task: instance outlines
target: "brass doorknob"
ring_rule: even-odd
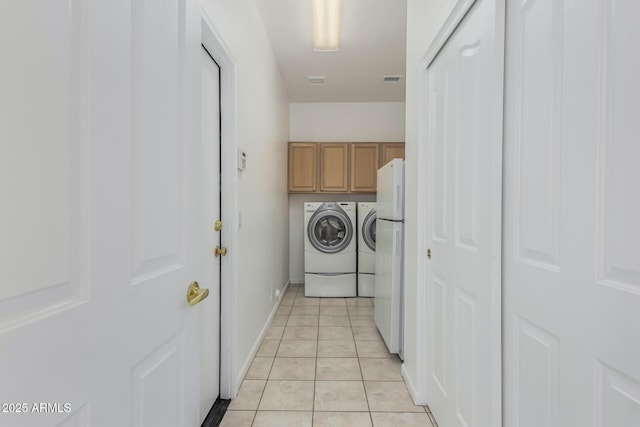
[[[222,222],[220,220],[216,220],[214,223],[214,227],[213,227],[216,232],[221,230],[222,228]]]
[[[193,306],[197,304],[208,297],[209,293],[209,289],[203,288],[205,289],[200,289],[198,282],[194,281],[189,285],[187,293],[187,297],[188,305]]]
[[[226,256],[227,254],[227,249],[226,247],[222,247],[216,246],[214,250],[214,253],[215,257],[221,256],[219,255]]]

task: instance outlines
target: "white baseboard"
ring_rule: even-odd
[[[405,369],[405,363],[401,367],[401,373],[410,395],[412,399],[416,405],[427,405],[426,397],[420,393],[418,393],[414,384],[413,380],[410,376]]]
[[[247,358],[243,364],[238,376],[236,384],[240,385],[244,379],[253,360],[258,350],[267,331],[271,325],[273,319],[278,309],[287,289],[290,285],[290,281],[287,281],[278,297],[278,298],[264,326],[253,345],[251,350]]]

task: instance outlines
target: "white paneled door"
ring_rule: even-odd
[[[202,269],[202,162],[200,136],[200,10],[198,0],[169,0],[57,1],[27,0],[0,2],[0,49],[3,65],[0,69],[0,264],[0,426],[199,426],[199,312],[209,300],[191,308],[187,303],[187,288],[192,281],[207,282]]]
[[[531,0],[508,2],[507,19],[505,118],[505,231],[504,254],[505,426],[534,427],[588,426],[601,427],[640,426],[640,200],[637,187],[640,182],[640,119],[640,60],[638,54],[640,3],[634,0]]]
[[[215,248],[221,246],[221,233],[224,233],[221,221],[217,226],[215,220],[220,218],[220,129],[220,68],[203,46],[201,52],[201,127],[203,184],[202,189],[203,212],[202,227],[205,237],[201,254],[203,270],[202,276],[207,288],[211,290],[208,300],[204,302],[200,314],[200,373],[201,383],[200,416],[203,421],[219,395],[220,385],[220,280],[221,254],[216,254]]]
[[[501,386],[500,251],[502,120],[503,11],[500,1],[478,0],[463,17],[426,69],[427,89],[427,151],[426,246],[425,251],[428,324],[427,329],[427,402],[441,426],[494,427],[501,424]]]

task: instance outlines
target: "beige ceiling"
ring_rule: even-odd
[[[342,0],[342,25],[340,51],[334,52],[313,52],[312,47],[311,14],[310,0],[255,0],[259,10],[288,91],[290,102],[358,102],[405,101],[406,0]],[[326,76],[325,86],[310,86],[306,76]],[[399,83],[383,83],[383,76],[403,76]]]

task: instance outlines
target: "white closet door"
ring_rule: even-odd
[[[472,6],[427,68],[427,190],[425,222],[427,226],[426,246],[430,251],[430,259],[426,259],[427,317],[427,402],[441,426],[495,427],[501,424],[501,351],[500,290],[502,107],[502,71],[503,63],[502,32],[504,23],[500,3],[492,0],[479,0]]]
[[[640,426],[640,200],[638,189],[640,182],[640,86],[639,27],[640,2],[633,0],[530,0],[507,2],[506,89],[505,119],[504,328],[505,349],[504,392],[505,425],[511,427],[562,427],[569,426],[620,427]]]

